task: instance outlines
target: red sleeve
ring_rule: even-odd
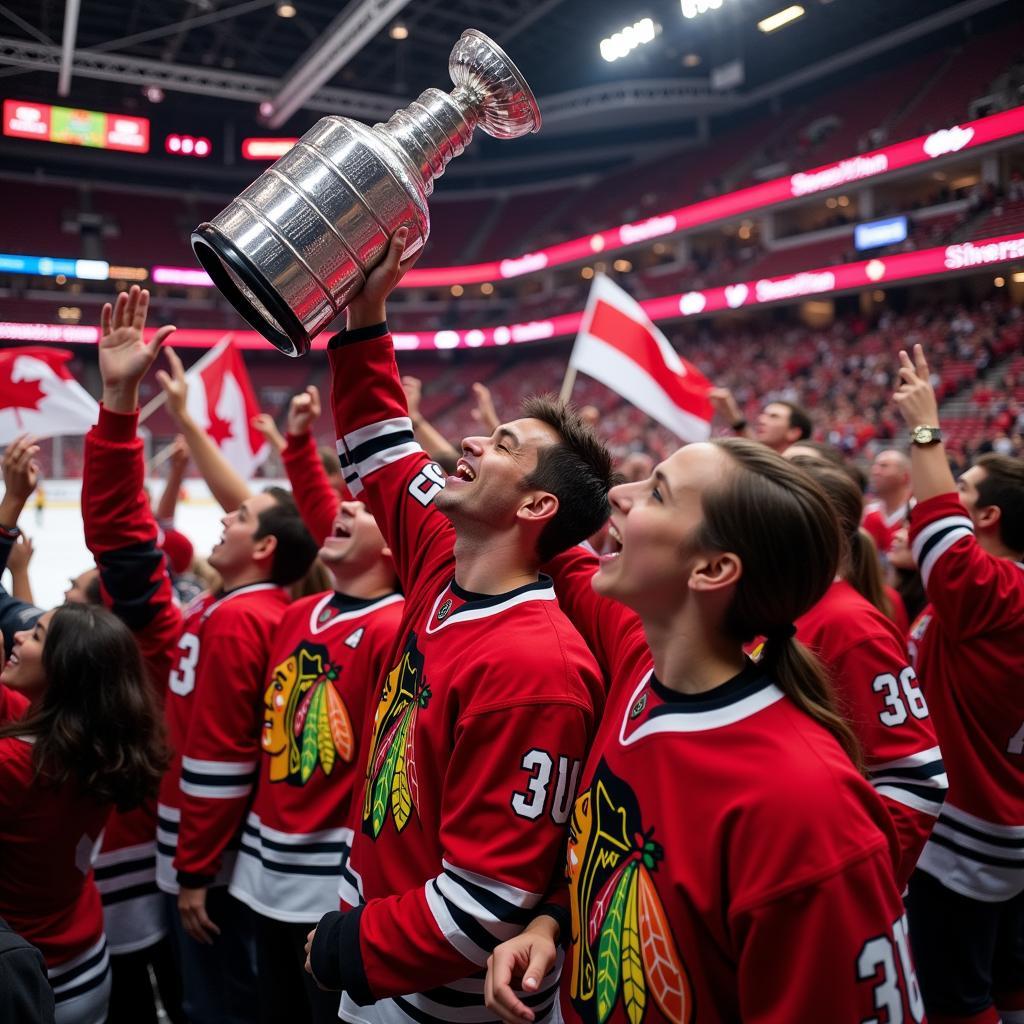
[[[854,727],[864,753],[867,777],[885,802],[898,834],[900,855],[896,870],[898,887],[902,891],[931,832],[948,790],[948,781],[936,735],[917,677],[895,636],[871,635],[829,658],[832,670],[841,678],[840,694],[845,704],[844,713]]]
[[[972,523],[955,493],[937,496],[917,504],[911,513],[911,545],[929,601],[940,626],[947,636],[961,641],[987,633],[1017,627],[1024,619],[1024,573],[1021,566],[1008,559],[994,557],[983,550],[975,537]]]
[[[422,583],[428,562],[436,569],[439,556],[447,564],[453,561],[454,531],[447,517],[435,508],[432,500],[445,484],[445,472],[425,454],[415,440],[387,325],[337,335],[329,349],[334,417],[343,474],[353,497],[366,502],[393,554],[402,589],[409,594],[414,585]]]
[[[26,697],[3,684],[0,684],[0,725],[22,717],[29,703]]]
[[[564,866],[565,827],[592,729],[591,711],[575,703],[553,703],[546,699],[542,710],[534,703],[488,709],[464,717],[456,726],[454,748],[442,798],[441,842],[444,853],[438,872],[423,888],[370,902],[358,909],[358,927],[345,929],[349,937],[338,950],[344,987],[355,998],[377,999],[425,990],[474,974],[483,968],[495,944],[520,932],[556,885]],[[555,796],[550,803],[545,797],[548,787]]]
[[[543,567],[552,576],[559,604],[595,656],[606,680],[620,677],[631,669],[647,649],[646,639],[639,617],[625,605],[597,594],[592,585],[592,578],[598,570],[598,557],[584,547],[577,546],[558,555]]]
[[[182,753],[181,812],[177,853],[174,863],[181,886],[194,887],[210,884],[220,869],[223,853],[241,827],[256,778],[260,751],[259,740],[263,712],[262,689],[266,674],[266,623],[227,605],[213,615],[201,632],[192,715]]]
[[[333,519],[337,513],[340,501],[338,494],[332,486],[323,465],[312,434],[308,432],[302,435],[287,435],[287,443],[281,457],[295,500],[304,523],[316,542],[321,545],[331,533]]]
[[[82,512],[86,543],[98,564],[104,601],[134,633],[144,657],[151,668],[162,699],[166,673],[159,665],[171,657],[180,635],[182,620],[180,610],[176,604],[164,554],[158,546],[158,528],[144,490],[145,466],[142,441],[137,435],[138,413],[120,415],[101,406],[98,424],[86,435],[82,492]]]
[[[887,856],[881,849],[817,883],[795,889],[762,904],[730,915],[740,950],[738,971],[739,1017],[747,1024],[792,1024],[797,1021],[847,1021],[879,1019],[879,1009],[888,1009],[887,1021],[922,1021],[925,1011],[911,958],[905,913],[893,887]]]

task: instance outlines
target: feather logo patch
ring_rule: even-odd
[[[572,916],[573,953],[570,995],[583,1021],[603,1024],[612,1019],[642,1024],[653,1002],[660,1017],[679,1024],[692,1024],[694,1005],[691,981],[678,950],[654,880],[664,854],[651,829],[643,831],[636,795],[601,762],[589,789],[577,798],[572,812],[567,857]]]
[[[373,740],[368,761],[362,816],[364,831],[376,839],[390,814],[399,833],[405,828],[414,812],[418,813],[419,794],[416,765],[415,736],[418,711],[427,707],[432,694],[424,677],[422,656],[417,648],[415,634],[411,634],[396,666],[387,675],[383,692],[375,714]]]

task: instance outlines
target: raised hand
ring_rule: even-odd
[[[25,434],[17,437],[8,445],[3,455],[2,470],[5,487],[4,504],[17,504],[19,512],[37,486],[39,474],[39,467],[36,458],[40,449],[35,437]],[[0,523],[14,527],[17,516],[14,520],[0,519]]]
[[[422,395],[422,381],[415,376],[407,375],[401,378],[401,382],[406,398],[410,418],[415,427],[420,419],[420,407]]]
[[[287,415],[286,426],[287,433],[292,436],[301,436],[309,432],[314,421],[320,417],[322,409],[318,388],[314,385],[309,385],[304,391],[297,394],[291,399]]]
[[[900,366],[898,371],[900,382],[894,395],[894,402],[908,425],[912,428],[919,425],[938,426],[938,403],[930,378],[930,370],[921,345],[916,343],[913,349],[913,361],[905,350],[899,353]]]
[[[166,397],[166,402],[169,413],[179,425],[187,416],[188,383],[183,365],[173,348],[167,347],[166,354],[170,372],[159,370],[156,375],[158,382]]]
[[[370,273],[362,290],[349,305],[347,311],[347,323],[350,330],[382,323],[386,318],[386,300],[407,272],[415,264],[422,252],[422,247],[415,255],[403,260],[409,232],[407,227],[401,227],[394,234],[383,259]]]
[[[714,387],[707,393],[715,412],[726,422],[730,425],[740,422],[744,417],[741,409],[730,389],[723,387]]]
[[[172,449],[168,459],[171,471],[179,476],[183,476],[191,457],[191,454],[184,436],[179,434],[175,438],[172,444]]]
[[[484,384],[480,382],[474,382],[472,387],[476,400],[476,406],[471,411],[471,417],[491,434],[500,424],[500,419],[494,405],[490,389]]]
[[[273,417],[266,413],[261,413],[251,418],[251,426],[255,428],[277,452],[281,452],[286,446],[286,439],[280,432]]]
[[[26,572],[34,553],[34,545],[27,534],[21,533],[10,550],[8,557],[7,566],[14,577]]]
[[[103,402],[106,407],[118,412],[133,412],[138,404],[138,385],[156,358],[164,341],[176,328],[172,325],[161,326],[148,343],[143,339],[150,298],[149,292],[134,285],[129,292],[120,292],[114,304],[106,303],[101,311],[101,335],[99,345],[99,364],[103,385]]]

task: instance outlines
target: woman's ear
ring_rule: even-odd
[[[691,569],[688,584],[691,590],[706,592],[713,592],[735,585],[742,576],[742,564],[738,555],[731,552],[716,552],[698,557]]]

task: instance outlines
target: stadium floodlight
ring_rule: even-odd
[[[790,6],[771,15],[758,22],[758,29],[765,33],[769,33],[785,26],[802,17],[806,12],[803,6],[796,4]]]
[[[601,41],[600,48],[601,55],[605,61],[612,62],[626,56],[638,46],[652,41],[657,33],[657,28],[651,18],[644,18]]]
[[[681,8],[683,16],[688,19],[692,19],[704,14],[722,7],[723,0],[681,0]]]

